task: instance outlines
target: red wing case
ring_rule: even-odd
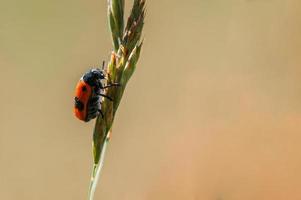
[[[74,113],[77,118],[81,120],[86,121],[87,109],[87,105],[92,93],[92,89],[91,86],[90,86],[82,80],[80,80],[77,85],[76,87],[75,96]]]

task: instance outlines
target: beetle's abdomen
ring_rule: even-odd
[[[78,83],[76,87],[75,93],[74,112],[75,116],[79,119],[85,121],[87,120],[88,103],[92,95],[92,90],[91,86],[86,83],[81,79]]]

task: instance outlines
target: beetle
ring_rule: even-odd
[[[101,109],[101,104],[104,98],[106,98],[113,102],[112,98],[104,94],[105,89],[110,87],[117,86],[121,85],[117,83],[113,83],[106,85],[104,83],[106,79],[105,71],[103,69],[93,68],[85,73],[80,79],[76,86],[74,101],[74,113],[77,118],[83,121],[87,122],[97,117],[100,114],[103,118],[104,116]],[[104,68],[104,62],[103,65]]]

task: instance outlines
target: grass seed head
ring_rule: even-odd
[[[125,27],[124,26],[124,0],[108,0],[108,14],[109,26],[111,31],[113,47],[113,51],[107,68],[109,76],[108,81],[111,83],[120,83],[120,87],[111,87],[106,90],[106,95],[110,96],[113,100],[104,99],[102,106],[104,117],[99,116],[96,121],[93,137],[93,141],[94,163],[96,164],[99,162],[103,143],[106,139],[108,133],[111,129],[117,109],[119,105],[127,84],[134,72],[138,61],[143,43],[141,39],[145,16],[145,0],[135,0]]]

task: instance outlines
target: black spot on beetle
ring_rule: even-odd
[[[75,108],[76,108],[80,111],[82,111],[84,108],[84,104],[77,98],[79,97],[75,97]]]
[[[85,86],[83,86],[82,89],[83,92],[86,92],[87,91],[87,87]]]

